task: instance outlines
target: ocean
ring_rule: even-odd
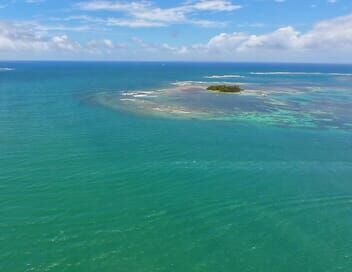
[[[149,271],[196,271],[315,272],[352,271],[352,65],[153,62],[0,62],[0,271]],[[224,84],[238,84],[244,89],[240,95],[206,92],[205,85]]]

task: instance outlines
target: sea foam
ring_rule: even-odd
[[[245,76],[237,75],[213,75],[209,76],[205,76],[205,78],[213,79],[216,78],[242,78]]]
[[[13,68],[6,68],[8,67],[2,68],[0,66],[0,72],[7,71],[12,71],[16,69]]]
[[[352,73],[332,73],[314,72],[252,72],[249,74],[256,75],[309,75],[326,76],[352,76]]]

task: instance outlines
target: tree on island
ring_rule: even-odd
[[[226,93],[238,93],[244,90],[237,85],[212,85],[208,87],[207,86],[207,90],[212,91],[214,91]]]

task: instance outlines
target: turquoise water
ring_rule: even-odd
[[[271,271],[352,271],[352,153],[351,114],[352,66],[280,64],[135,63],[14,62],[2,62],[0,72],[0,271]],[[253,95],[217,97],[199,89],[185,93],[177,89],[186,81],[192,86],[217,82],[234,82],[243,84],[245,91]],[[151,91],[153,97],[136,97],[152,100],[154,106],[140,107],[136,103],[120,104],[121,95]],[[172,110],[155,114],[155,104]],[[180,117],[175,108],[188,110]],[[241,77],[221,77],[228,75]]]

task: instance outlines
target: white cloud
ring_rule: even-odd
[[[262,49],[273,50],[294,49],[299,41],[299,32],[295,31],[295,29],[291,27],[283,27],[271,33],[266,34],[262,35],[251,35],[236,49],[241,50]]]
[[[176,23],[187,23],[194,24],[206,27],[219,26],[223,26],[225,22],[220,22],[204,20],[198,20],[190,17],[195,13],[208,11],[229,12],[242,8],[240,7],[242,6],[233,4],[231,1],[225,0],[201,0],[190,2],[179,6],[167,8],[161,8],[147,1],[137,2],[105,1],[95,0],[97,1],[83,2],[77,3],[77,7],[83,10],[90,11],[101,11],[122,12],[127,15],[127,18],[115,18],[114,21],[118,23],[114,25],[136,27],[158,27]]]
[[[36,4],[45,2],[45,0],[26,0],[25,2],[29,4]]]
[[[0,22],[0,56],[7,56],[9,52],[14,52],[12,56],[26,55],[33,56],[32,52],[38,52],[38,55],[44,55],[48,52],[57,57],[71,52],[73,57],[78,58],[87,54],[98,54],[103,57],[107,55],[122,59],[163,59],[188,60],[267,61],[291,61],[352,62],[352,14],[318,22],[309,31],[301,32],[290,26],[283,27],[271,32],[260,34],[254,34],[242,32],[224,33],[217,34],[204,43],[175,46],[171,44],[162,42],[158,43],[144,41],[136,37],[125,44],[118,43],[106,38],[95,39],[85,43],[72,40],[64,32],[59,35],[55,34],[47,27],[24,22],[20,23]],[[130,23],[111,19],[110,24],[125,24]],[[140,19],[142,24],[151,22]]]
[[[128,49],[126,45],[121,43],[116,43],[109,39],[104,39],[102,40],[91,40],[85,45],[85,49],[89,54],[94,55],[99,55],[103,56],[110,55],[122,50]]]
[[[73,51],[81,49],[81,46],[79,42],[73,41],[70,40],[67,35],[63,35],[59,36],[54,36],[51,40],[53,46],[58,48],[59,49],[64,50]]]
[[[31,50],[47,50],[49,46],[47,41],[37,33],[33,32],[30,28],[19,27],[12,23],[0,22],[0,51],[17,51],[26,50],[24,51]]]
[[[318,23],[314,26],[312,30],[301,36],[301,47],[308,49],[330,49],[334,50],[352,48],[352,13],[350,15],[338,17],[333,19],[322,21]]]
[[[183,47],[179,47],[178,52],[183,52],[186,57],[190,57],[227,60],[264,60],[268,61],[275,60],[287,61],[294,60],[298,61],[311,60],[328,61],[332,58],[338,59],[344,61],[352,61],[352,14],[346,16],[338,17],[333,19],[322,21],[314,25],[311,30],[301,33],[290,26],[280,28],[272,32],[259,35],[253,35],[241,32],[227,33],[221,33],[210,39],[207,43]]]
[[[22,53],[37,52],[41,53],[51,51],[80,51],[82,47],[79,42],[70,40],[68,36],[64,34],[62,35],[56,35],[52,36],[46,35],[47,28],[44,27],[45,31],[34,24],[30,22],[28,23],[20,23],[0,22],[0,53],[13,51]]]
[[[161,22],[150,21],[142,19],[124,19],[112,18],[108,18],[105,22],[106,25],[111,26],[122,26],[134,28],[151,27],[161,27],[166,26],[166,24]]]
[[[101,1],[97,1],[85,2],[81,2],[76,5],[83,10],[94,11],[104,10],[107,11],[125,11],[138,10],[145,9],[151,6],[152,5],[148,2],[119,2]]]
[[[108,39],[103,39],[105,40],[102,40],[103,45],[104,45],[108,48],[112,49],[116,46],[115,45],[112,41]]]
[[[210,11],[232,11],[242,8],[240,7],[242,6],[233,4],[231,1],[223,0],[200,0],[189,7],[192,8],[199,10]]]
[[[210,39],[208,43],[206,44],[206,48],[213,50],[223,51],[223,50],[231,52],[232,51],[237,49],[244,41],[248,40],[249,36],[247,34],[243,33],[234,33],[230,34],[226,33],[220,33],[220,34]]]

